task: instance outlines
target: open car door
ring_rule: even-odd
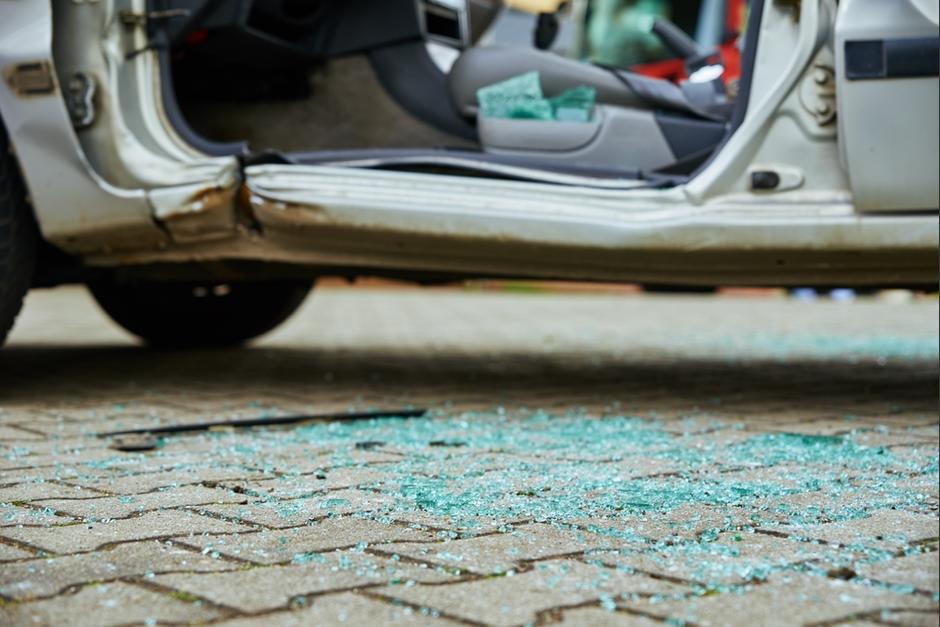
[[[939,207],[937,178],[938,166],[938,86],[938,0],[841,0],[836,24],[837,100],[841,159],[849,175],[855,205],[858,210],[871,212],[933,210]]]

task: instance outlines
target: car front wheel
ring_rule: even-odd
[[[214,347],[238,345],[271,331],[297,310],[312,287],[310,281],[270,281],[219,284],[208,282],[168,283],[158,282],[100,282],[89,285],[91,292],[101,307],[118,325],[152,345],[175,347]]]
[[[23,299],[32,283],[37,258],[38,232],[32,213],[27,203],[27,194],[14,157],[10,149],[9,138],[1,120],[0,123],[0,345],[2,345],[22,305]]]

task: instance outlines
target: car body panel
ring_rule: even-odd
[[[25,61],[59,62],[54,92],[28,101],[0,85],[0,112],[10,131],[45,238],[90,266],[115,267],[237,259],[292,264],[317,270],[341,267],[362,271],[413,270],[446,272],[463,277],[489,275],[716,284],[934,283],[937,275],[938,222],[936,212],[889,216],[859,214],[838,155],[838,128],[807,105],[806,86],[816,69],[834,64],[831,42],[834,2],[803,2],[798,12],[788,3],[766,2],[746,116],[718,153],[688,182],[669,189],[600,189],[593,187],[324,166],[246,165],[233,158],[204,156],[176,136],[160,104],[156,54],[148,50],[144,32],[120,18],[121,11],[144,12],[144,0],[56,4],[55,24],[87,24],[59,38],[53,55],[51,14],[47,3],[0,0],[0,70]],[[77,70],[93,73],[99,86],[98,118],[92,128],[74,131],[61,95],[61,80]],[[781,172],[792,183],[775,190],[756,190],[751,184],[754,169]],[[23,40],[11,37],[11,24],[24,30]]]
[[[77,138],[62,97],[52,58],[52,23],[51,8],[48,2],[17,2],[5,1],[0,3],[0,67],[7,79],[0,83],[0,115],[11,137],[30,195],[30,199],[43,235],[49,240],[67,246],[81,240],[117,243],[128,241],[138,245],[152,245],[164,240],[164,235],[153,222],[151,209],[143,189],[121,189],[110,185],[93,171]],[[42,64],[48,68],[52,87],[47,93],[27,97],[17,93],[8,77],[19,64]]]
[[[0,68],[6,70],[24,63],[40,63],[49,68],[53,87],[46,95],[25,97],[12,88],[9,80],[0,85],[0,113],[13,141],[36,216],[44,237],[67,252],[81,254],[149,248],[166,248],[172,241],[160,223],[160,211],[173,213],[165,201],[170,198],[188,199],[227,186],[235,191],[238,167],[235,158],[212,159],[184,149],[165,124],[152,123],[150,130],[128,117],[155,118],[159,113],[150,98],[136,100],[151,106],[127,106],[130,93],[152,91],[152,82],[138,82],[152,76],[151,59],[140,58],[140,72],[135,73],[122,65],[125,43],[114,36],[114,18],[107,3],[58,3],[55,19],[47,2],[0,3],[0,24],[4,25],[0,41]],[[95,78],[98,87],[96,122],[90,129],[75,130],[62,94],[73,64],[82,64],[82,70]],[[61,54],[53,55],[53,25],[70,13],[77,13],[76,23],[93,30],[82,39],[60,22],[55,46]],[[184,201],[178,212],[184,212],[193,205]],[[56,64],[60,58],[66,59],[65,67]]]
[[[331,168],[266,165],[246,169],[250,208],[268,237],[282,239],[286,249],[310,249],[321,258],[310,261],[363,267],[402,262],[416,268],[581,278],[598,276],[608,280],[653,280],[681,274],[684,281],[707,282],[717,276],[735,283],[762,283],[771,272],[792,282],[817,280],[821,272],[842,273],[846,282],[862,266],[885,281],[897,280],[902,269],[927,262],[928,269],[918,279],[930,281],[937,238],[936,219],[902,215],[890,220],[859,218],[847,197],[807,193],[767,201],[757,210],[747,197],[729,195],[697,207],[683,202],[682,191],[636,190],[627,198],[620,192],[528,184],[523,191],[517,183],[435,175],[340,170]]]
[[[891,75],[889,66],[881,76],[849,76],[847,52],[852,45],[874,45],[880,47],[893,44],[909,47],[911,43],[927,46],[925,50],[909,49],[901,65],[907,65],[925,56],[932,57],[934,68],[938,61],[938,32],[937,3],[898,0],[887,5],[876,0],[847,0],[840,4],[835,36],[838,73],[837,89],[840,106],[839,117],[840,154],[851,181],[857,208],[863,211],[906,211],[932,208],[940,205],[940,188],[937,184],[937,173],[940,167],[940,78],[936,75],[920,75],[925,68],[901,67],[898,75]],[[917,184],[923,181],[933,181],[930,185]]]

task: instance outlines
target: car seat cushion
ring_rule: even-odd
[[[453,104],[461,114],[471,117],[477,114],[477,90],[531,71],[539,72],[543,91],[547,97],[555,96],[569,89],[583,85],[595,88],[598,103],[646,110],[661,109],[697,115],[695,108],[690,106],[681,89],[669,81],[641,76],[636,74],[567,59],[556,54],[524,47],[485,46],[467,49],[452,67],[448,80]]]

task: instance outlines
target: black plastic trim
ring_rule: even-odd
[[[177,101],[173,84],[171,64],[169,51],[162,49],[158,51],[161,97],[164,111],[171,125],[178,135],[192,147],[210,156],[220,157],[247,154],[249,145],[245,142],[221,143],[210,140],[197,133],[188,123],[182,113]]]
[[[726,132],[726,127],[724,123],[656,112],[654,115],[656,122],[674,155],[676,159],[680,160],[708,149],[712,149],[722,141]]]
[[[161,101],[164,112],[172,128],[189,146],[207,155],[217,157],[248,154],[248,145],[244,142],[223,143],[210,140],[197,133],[189,124],[182,113],[176,95],[173,80],[170,46],[170,37],[166,22],[156,21],[148,25],[149,46],[157,54]],[[149,0],[146,6],[148,10],[158,10],[164,8],[165,3],[158,0]],[[219,0],[210,0],[202,5],[200,9],[213,7]]]
[[[920,37],[877,40],[860,40],[846,41],[844,45],[846,78],[850,81],[901,78],[940,77],[940,37]]]
[[[502,155],[462,149],[439,148],[433,149],[409,149],[384,148],[380,149],[357,149],[283,154],[291,163],[306,165],[332,165],[364,167],[387,169],[418,169],[444,166],[453,169],[484,173],[492,170],[491,166],[508,166],[528,170],[598,179],[599,181],[626,180],[640,180],[657,182],[664,178],[655,175],[646,176],[636,168],[602,168],[579,166],[522,155]],[[448,165],[448,160],[461,162],[459,166]]]
[[[765,0],[751,0],[750,5],[747,29],[744,42],[744,53],[742,61],[736,103],[730,122],[728,138],[740,127],[746,116],[756,68],[756,61],[764,10]]]
[[[756,65],[756,60],[764,9],[766,0],[751,0],[744,44],[744,53],[742,58],[741,71],[738,86],[738,92],[733,110],[724,139],[715,149],[710,158],[704,161],[689,177],[693,178],[704,169],[714,160],[737,130],[742,125],[747,113]]]

